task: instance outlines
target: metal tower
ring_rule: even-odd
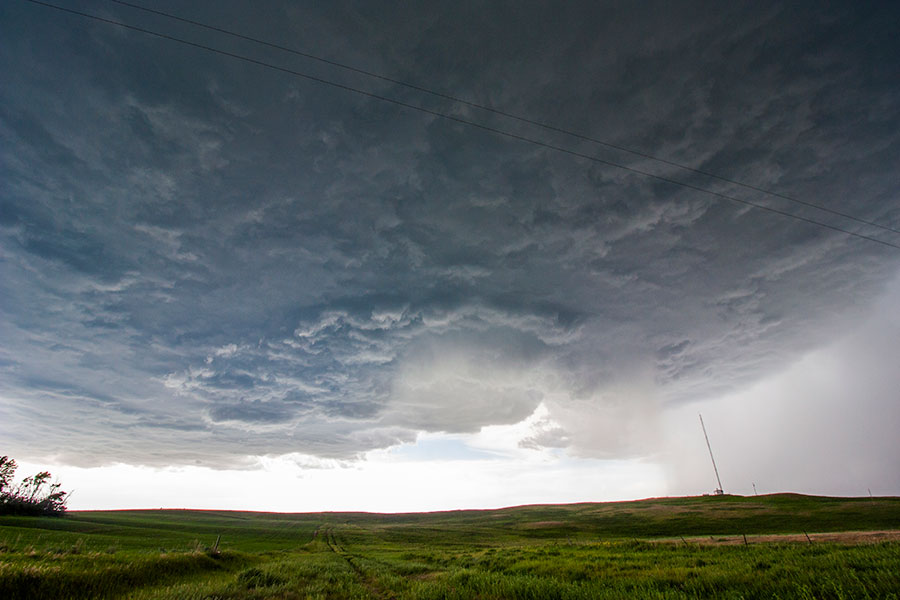
[[[714,492],[715,495],[723,495],[724,493],[719,475],[712,451],[711,447],[702,417],[702,414],[699,414],[701,425],[714,469],[715,473],[717,479],[718,487]]]

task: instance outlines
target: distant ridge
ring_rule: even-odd
[[[170,509],[101,511],[71,511],[65,522],[73,524],[129,520],[143,521],[152,515],[152,522],[171,522],[174,527],[181,521],[209,523],[211,527],[251,520],[277,521],[301,526],[314,523],[337,523],[374,528],[388,537],[419,538],[429,536],[429,530],[451,531],[457,529],[495,537],[592,539],[603,538],[636,538],[699,535],[750,535],[816,532],[900,530],[900,497],[858,497],[852,498],[804,495],[796,493],[778,493],[754,496],[721,495],[717,496],[667,497],[615,502],[523,505],[496,509],[467,509],[413,513],[330,512],[298,513],[274,513],[245,511]]]

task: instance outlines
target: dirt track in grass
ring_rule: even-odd
[[[900,530],[881,530],[879,531],[852,531],[803,534],[805,533],[752,535],[746,535],[746,543],[765,543],[794,542],[821,543],[828,542],[832,543],[855,544],[877,543],[889,541],[900,541]],[[692,544],[709,545],[724,545],[745,544],[745,538],[741,535],[720,535],[716,536],[697,536],[685,537],[684,541]],[[667,542],[682,542],[681,538],[663,540]]]

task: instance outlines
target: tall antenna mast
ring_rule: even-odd
[[[714,491],[715,495],[723,495],[724,493],[719,475],[712,451],[711,447],[702,417],[702,414],[699,414],[701,425],[712,462],[717,480],[718,484],[718,488]]]

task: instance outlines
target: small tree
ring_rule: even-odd
[[[15,461],[6,456],[2,456],[0,459],[0,493],[5,494],[11,487],[14,475],[17,465]]]
[[[51,475],[46,470],[31,477],[27,477],[18,485],[13,486],[13,480],[17,465],[15,460],[3,455],[0,459],[0,514],[39,515],[60,515],[65,512],[68,494],[60,489],[61,483],[50,481]]]

